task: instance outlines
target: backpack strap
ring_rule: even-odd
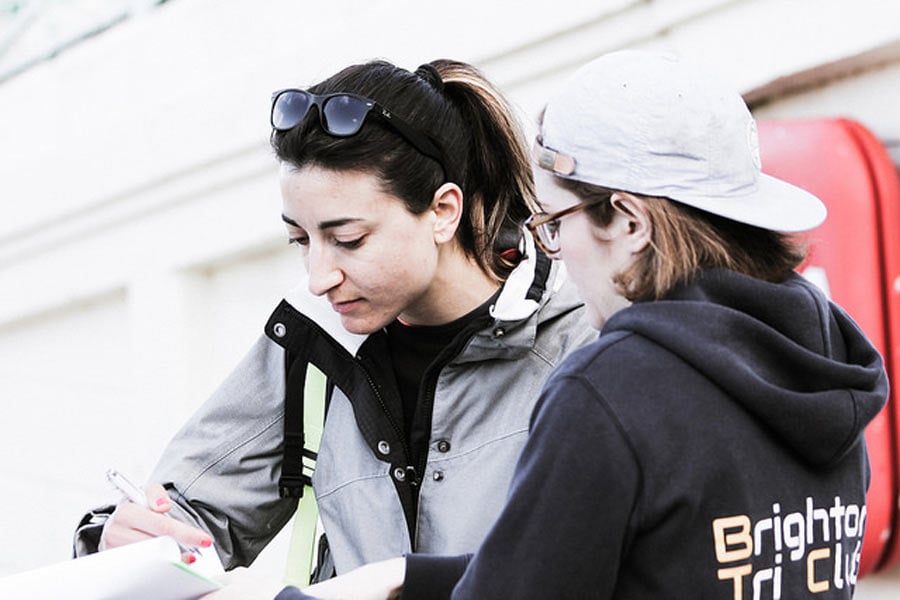
[[[284,458],[279,488],[282,497],[300,498],[295,516],[289,547],[285,578],[286,583],[302,587],[308,585],[314,565],[318,508],[312,485],[312,478],[323,430],[326,411],[328,384],[326,376],[314,365],[307,363],[300,365],[294,364],[288,371],[284,424]],[[299,385],[301,375],[303,384]]]
[[[284,433],[282,471],[279,481],[279,493],[282,498],[303,498],[305,488],[311,486],[311,476],[314,471],[324,415],[316,420],[314,410],[320,415],[324,414],[325,375],[314,365],[288,357],[287,376],[284,411]],[[306,393],[309,386],[311,393]],[[311,419],[306,419],[308,412]],[[314,418],[317,425],[312,424]]]

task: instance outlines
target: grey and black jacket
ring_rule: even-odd
[[[527,438],[529,417],[545,379],[569,352],[597,338],[586,321],[582,303],[558,264],[533,251],[510,276],[480,327],[455,341],[452,357],[424,388],[423,399],[432,412],[429,450],[420,464],[410,464],[397,408],[397,394],[374,336],[348,334],[324,299],[311,296],[304,283],[282,301],[266,324],[266,332],[229,377],[171,441],[149,480],[164,482],[176,505],[172,513],[211,532],[225,568],[248,565],[293,515],[298,500],[279,496],[284,431],[283,420],[286,389],[292,368],[305,371],[307,360],[326,373],[331,385],[329,407],[313,480],[321,518],[338,574],[366,563],[411,552],[455,554],[475,551],[503,506],[516,461]],[[76,534],[75,554],[94,552],[107,510],[100,509],[86,516]],[[418,503],[414,502],[412,486],[417,486]]]

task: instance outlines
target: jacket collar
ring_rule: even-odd
[[[549,271],[549,260],[542,254],[537,253],[532,236],[527,234],[523,236],[525,242],[524,258],[506,280],[496,302],[490,309],[491,316],[499,321],[520,321],[528,318],[538,309],[540,300],[543,295]]]

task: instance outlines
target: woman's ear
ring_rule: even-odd
[[[435,192],[430,210],[434,217],[433,224],[434,238],[436,245],[444,244],[453,240],[463,214],[463,192],[456,183],[443,183]]]
[[[610,202],[616,213],[629,247],[634,254],[640,252],[652,241],[653,224],[648,212],[643,198],[626,192],[615,192],[612,196]]]

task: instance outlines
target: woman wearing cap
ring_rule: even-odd
[[[570,355],[548,381],[533,415],[530,437],[517,468],[506,507],[474,557],[409,556],[371,566],[306,591],[320,598],[340,597],[349,589],[368,590],[352,597],[379,597],[367,591],[376,583],[382,597],[402,587],[402,598],[448,597],[461,598],[849,598],[853,593],[865,520],[865,493],[870,479],[862,430],[886,402],[887,385],[880,357],[851,319],[794,271],[805,255],[788,233],[814,228],[826,217],[822,203],[810,194],[761,174],[754,123],[740,96],[670,57],[625,50],[602,57],[580,69],[546,106],[537,147],[539,212],[528,223],[549,255],[562,259],[585,300],[600,339]],[[300,598],[300,591],[285,590],[281,598]]]
[[[328,407],[313,483],[332,561],[321,564],[320,576],[344,572],[365,563],[413,551],[447,553],[474,552],[502,507],[516,460],[526,440],[529,416],[546,377],[569,351],[591,340],[582,302],[547,255],[537,252],[521,224],[534,204],[530,159],[513,113],[497,90],[468,64],[440,59],[411,72],[381,61],[351,66],[307,90],[283,90],[272,96],[272,144],[281,165],[282,219],[306,266],[303,283],[274,312],[261,339],[243,363],[172,441],[150,480],[167,483],[149,490],[149,511],[131,503],[121,504],[103,529],[102,544],[109,547],[170,533],[186,544],[214,545],[226,569],[249,564],[296,511],[296,481],[283,475],[285,387],[303,389],[309,364],[326,374]],[[105,520],[97,515],[87,519],[76,543],[81,552],[92,551]],[[169,508],[174,516],[201,529],[161,517]]]

